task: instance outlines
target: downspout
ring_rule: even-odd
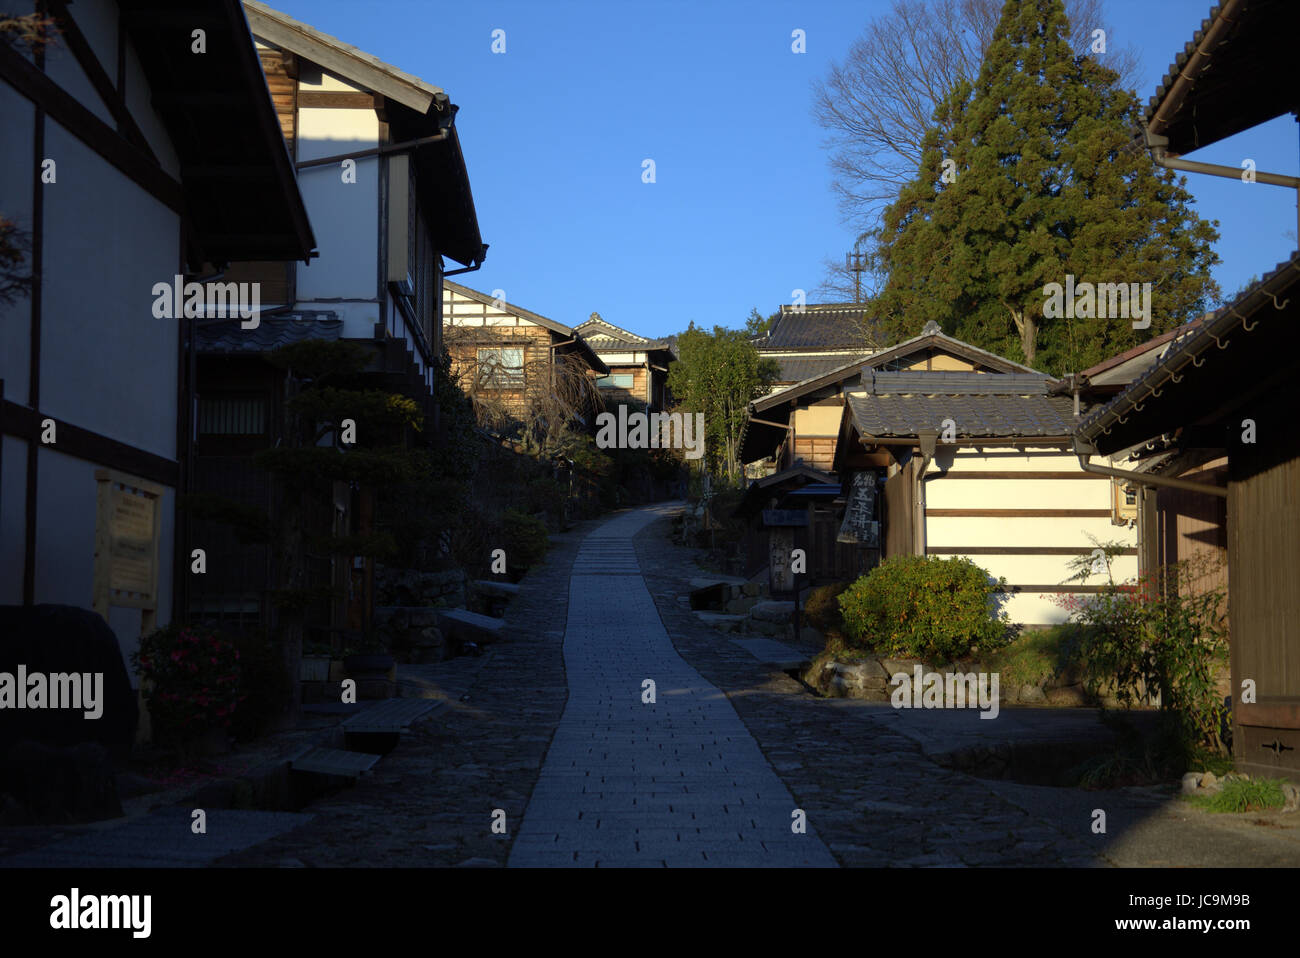
[[[1171,117],[1165,116],[1171,105],[1181,105],[1185,94],[1196,82],[1205,70],[1213,51],[1238,21],[1238,15],[1244,5],[1244,0],[1225,0],[1214,22],[1188,60],[1145,129],[1145,141],[1155,163],[1161,167],[1182,172],[1194,172],[1241,180],[1243,169],[1185,160],[1167,152],[1168,138],[1152,131],[1156,129],[1166,129]],[[1300,227],[1300,178],[1257,171],[1253,178],[1258,182],[1286,187],[1297,190],[1297,222]]]
[[[923,557],[928,553],[928,538],[926,526],[926,471],[935,454],[938,435],[937,430],[926,430],[917,432],[920,448],[921,459],[918,472],[917,485],[917,494],[914,501],[916,535],[915,540],[917,554]]]
[[[394,144],[386,144],[362,150],[297,162],[295,166],[297,170],[301,170],[326,165],[336,164],[348,159],[358,159],[412,150],[421,146],[445,141],[451,134],[450,124],[435,134]]]
[[[1148,130],[1146,134],[1146,143],[1154,162],[1159,166],[1172,170],[1213,175],[1244,182],[1242,168],[1187,160],[1167,152],[1168,141],[1166,137],[1154,135]],[[1256,182],[1289,188],[1297,191],[1297,226],[1300,227],[1300,177],[1257,171],[1251,173]]]
[[[1076,440],[1075,451],[1082,469],[1089,473],[1126,479],[1134,484],[1156,487],[1166,487],[1208,495],[1213,495],[1227,499],[1228,489],[1219,486],[1179,479],[1136,472],[1092,464],[1087,460],[1097,452],[1082,445]]]

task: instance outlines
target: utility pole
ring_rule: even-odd
[[[862,303],[861,292],[861,274],[866,268],[866,256],[862,251],[854,250],[846,254],[846,271],[851,272],[854,278],[854,304]]]
[[[862,305],[861,282],[861,275],[867,268],[867,254],[855,249],[846,254],[846,270],[852,273],[854,278],[854,305]],[[870,341],[874,341],[874,337],[868,336],[868,319],[864,306],[860,319],[860,331],[862,336]]]

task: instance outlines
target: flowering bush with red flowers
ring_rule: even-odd
[[[148,707],[155,742],[166,745],[184,745],[200,738],[211,730],[229,728],[236,709],[245,697],[241,689],[239,653],[233,641],[208,628],[172,624],[142,639],[140,649],[131,657],[143,680],[144,697]]]

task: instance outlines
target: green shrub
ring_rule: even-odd
[[[827,585],[817,586],[810,590],[804,604],[803,611],[804,616],[809,625],[828,636],[843,631],[843,622],[837,598],[851,586],[851,582],[841,582]]]
[[[549,546],[548,532],[545,523],[528,514],[514,510],[506,510],[503,517],[504,546],[508,565],[516,570],[525,570],[540,562],[544,557]]]
[[[1004,580],[993,581],[986,571],[963,557],[892,556],[848,588],[838,600],[847,636],[853,644],[873,651],[935,661],[949,661],[978,649],[990,650],[1004,645],[1008,639],[1007,617],[1000,607],[1006,600],[1001,590]]]
[[[539,477],[531,480],[526,487],[525,494],[526,511],[530,513],[543,512],[556,517],[563,515],[568,496],[567,490],[557,480],[547,477]]]
[[[239,657],[241,689],[245,697],[236,710],[230,728],[231,736],[238,741],[247,741],[258,737],[272,727],[285,713],[293,691],[286,672],[281,647],[264,633],[255,632],[235,637],[235,642]],[[304,643],[304,654],[308,647]]]
[[[142,638],[139,649],[132,654],[132,661],[141,676],[154,741],[161,745],[183,747],[199,739],[210,730],[230,727],[237,708],[245,697],[241,687],[240,653],[232,640],[204,626],[188,627],[173,623]]]

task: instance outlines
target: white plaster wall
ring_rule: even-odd
[[[26,441],[10,436],[2,436],[0,440],[0,541],[0,604],[21,604],[24,567]]]
[[[309,265],[298,264],[298,301],[337,298],[375,299],[377,295],[379,252],[379,157],[357,159],[355,183],[344,183],[341,164],[300,170],[297,180],[316,236],[320,256]],[[373,110],[356,110],[313,108],[299,110],[298,160],[302,161],[372,148],[378,145],[378,119]]]
[[[954,547],[1042,546],[1096,548],[1089,534],[1100,542],[1119,541],[1130,547],[1137,547],[1136,529],[1112,524],[1106,517],[927,517],[927,548]],[[1010,479],[969,480],[943,477],[936,463],[931,463],[926,484],[926,509],[1106,509],[1110,508],[1110,484],[1102,480]],[[1010,471],[1057,471],[1080,474],[1076,458],[1066,453],[987,448],[981,451],[962,449],[945,454],[949,472]],[[1027,556],[1023,555],[975,554],[968,557],[995,577],[1005,577],[1009,584],[1055,585],[1063,583],[1071,574],[1068,555]],[[1053,602],[1052,594],[1024,593],[1012,596],[1006,607],[1015,622],[1042,624],[1064,621],[1068,613]],[[1116,582],[1137,575],[1137,556],[1119,556],[1111,566]],[[1105,577],[1093,576],[1083,584],[1102,585]]]
[[[45,56],[45,73],[55,82],[97,117],[112,127],[116,124],[112,113],[100,98],[73,53],[64,42],[47,45]],[[116,72],[116,54],[105,69],[112,78]],[[85,27],[79,10],[74,9],[73,16],[85,33]]]
[[[794,415],[795,435],[800,438],[819,437],[837,437],[845,408],[837,401],[832,405],[817,405],[796,409]]]
[[[52,120],[46,128],[47,153],[59,157],[58,180],[44,193],[46,230],[41,342],[41,409],[53,416],[169,458],[175,458],[178,323],[152,317],[153,284],[172,281],[178,262],[179,218],[147,194]]]

